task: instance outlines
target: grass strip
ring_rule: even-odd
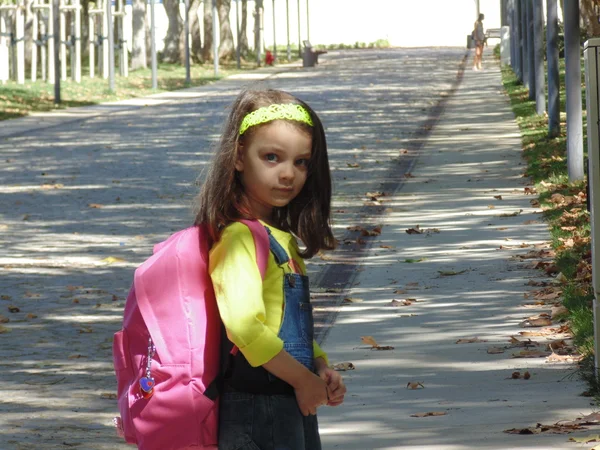
[[[591,257],[590,215],[587,209],[587,180],[572,183],[568,181],[566,149],[565,74],[564,60],[560,60],[560,133],[554,137],[548,136],[548,116],[536,114],[535,101],[529,100],[529,91],[518,79],[510,66],[502,67],[502,81],[511,103],[522,138],[523,157],[528,164],[524,175],[532,180],[535,190],[539,195],[538,199],[532,200],[532,204],[541,206],[551,234],[551,244],[555,253],[553,264],[544,268],[549,275],[561,274],[555,280],[561,280],[562,294],[562,305],[568,309],[567,321],[574,335],[574,343],[584,358],[580,368],[581,375],[589,384],[589,394],[600,398],[600,385],[594,375],[593,317],[592,306],[593,297]],[[582,79],[584,147],[584,156],[587,160],[587,131],[584,83]]]
[[[41,80],[35,82],[27,81],[21,85],[12,80],[0,86],[0,121],[25,116],[33,112],[43,112],[70,107],[82,106],[146,96],[160,92],[171,91],[189,87],[202,86],[233,74],[251,71],[256,69],[256,62],[242,62],[241,69],[237,69],[235,61],[219,65],[219,75],[215,77],[213,64],[199,65],[192,65],[190,69],[191,82],[187,85],[185,67],[178,64],[168,64],[162,63],[158,65],[157,75],[158,89],[152,90],[151,69],[142,69],[130,72],[128,77],[115,76],[115,90],[112,94],[108,88],[108,80],[97,75],[90,79],[88,68],[84,66],[81,83],[76,83],[69,78],[61,82],[61,105],[56,105],[54,101],[54,85]]]

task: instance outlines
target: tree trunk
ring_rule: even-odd
[[[247,0],[242,0],[242,7],[241,22],[240,27],[241,25],[240,46],[240,52],[243,57],[247,56],[248,52],[247,22],[248,9]]]
[[[262,39],[261,26],[261,19],[263,8],[263,0],[255,0],[254,23],[254,48],[257,55],[258,62],[260,63],[261,53],[262,47],[261,43]]]
[[[134,70],[148,67],[146,55],[147,55],[146,44],[146,0],[133,0],[132,11],[132,44],[131,67]]]
[[[191,45],[191,58],[194,62],[201,63],[202,61],[202,44],[200,24],[198,17],[198,11],[202,0],[193,0],[190,8],[189,17],[190,23]]]
[[[212,0],[204,0],[204,14],[203,18],[204,24],[204,38],[202,54],[204,61],[208,61],[213,59],[213,33],[212,10]]]
[[[580,13],[587,32],[588,37],[596,36],[600,36],[600,23],[598,23],[598,18],[595,11],[595,7],[596,1],[592,0],[581,0],[580,5]]]
[[[235,52],[234,42],[229,17],[231,6],[231,0],[218,0],[218,10],[220,29],[219,58],[227,60],[233,59]]]
[[[179,0],[164,0],[163,3],[168,19],[169,24],[166,36],[164,40],[165,45],[162,56],[162,61],[170,63],[181,63],[180,52],[181,31],[182,27],[182,20],[179,13]]]

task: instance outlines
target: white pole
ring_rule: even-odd
[[[66,64],[67,60],[66,55],[66,18],[64,10],[62,10],[62,6],[64,6],[63,0],[61,0],[59,4],[60,11],[59,15],[60,25],[60,47],[61,69],[61,80],[66,80],[67,76],[67,69]]]
[[[89,38],[89,77],[94,79],[95,63],[94,59],[95,57],[95,45],[94,43],[95,39],[94,14],[89,14],[88,22]]]
[[[190,63],[189,32],[189,0],[185,0],[185,18],[184,22],[185,42],[185,55],[186,77],[186,85],[190,85],[191,83]]]
[[[41,67],[41,72],[42,80],[47,82],[47,47],[50,41],[49,37],[47,34],[47,28],[45,24],[44,20],[42,20],[39,25],[40,25],[40,34],[42,38],[41,53],[41,59],[40,63]]]
[[[109,91],[113,94],[115,90],[114,55],[114,26],[112,14],[112,0],[106,0],[107,8],[106,6],[106,11],[108,26],[108,37],[107,41],[108,45],[108,61],[109,83]]]
[[[31,52],[31,81],[34,82],[37,80],[37,64],[38,46],[36,41],[38,41],[39,29],[38,18],[39,20],[38,9],[32,8],[33,15],[32,22],[32,41]],[[33,5],[34,7],[38,5],[37,0],[34,0]],[[45,44],[42,40],[42,45],[46,45]]]
[[[218,37],[218,33],[217,26],[218,28],[217,15],[217,7],[216,0],[212,0],[212,12],[213,34],[213,41],[214,63],[214,73],[216,78],[218,75],[219,68],[218,45],[217,41]]]
[[[6,35],[8,26],[8,21],[5,12],[0,10],[0,81],[4,83],[9,80],[9,40]]]
[[[103,0],[103,12],[101,13],[102,21],[102,35],[101,39],[102,45],[102,64],[103,78],[106,79],[109,77],[109,47],[108,38],[109,30],[108,21],[107,4],[111,4],[111,0]]]
[[[150,0],[151,9],[151,59],[152,81],[152,89],[157,89],[157,61],[155,39],[155,0]]]
[[[24,10],[25,8],[23,4],[19,4],[15,11],[16,28],[17,50],[17,80],[18,84],[25,84],[25,19]]]
[[[48,0],[49,9],[48,22],[48,81],[51,85],[55,83],[55,70],[54,66],[55,62],[59,58],[55,58],[55,54],[56,40],[54,30],[54,9],[55,9],[53,4],[54,0]]]
[[[81,21],[81,11],[80,0],[73,0],[76,8],[74,11],[75,17],[75,53],[70,56],[75,58],[75,68],[74,79],[77,84],[81,82]]]

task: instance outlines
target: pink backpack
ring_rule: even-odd
[[[118,385],[118,404],[121,416],[114,420],[119,433],[128,443],[137,444],[139,449],[152,450],[216,448],[218,437],[218,377],[221,371],[220,358],[221,322],[208,269],[208,236],[204,227],[191,227],[178,232],[154,247],[154,254],[135,270],[134,281],[125,304],[123,328],[114,335],[113,348],[113,359]],[[265,228],[257,221],[240,221],[250,228],[254,237],[259,270],[264,278],[269,250],[269,239]]]

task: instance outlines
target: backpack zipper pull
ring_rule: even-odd
[[[148,354],[146,366],[146,371],[145,376],[141,378],[139,382],[140,386],[140,392],[141,396],[145,399],[150,399],[154,392],[155,381],[151,375],[151,367],[152,359],[155,353],[155,346],[153,345],[151,336],[148,341]]]

